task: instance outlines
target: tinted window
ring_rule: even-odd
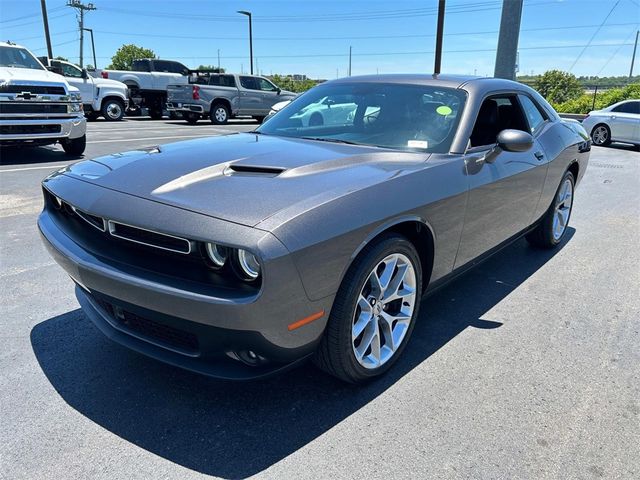
[[[462,90],[429,86],[396,84],[347,82],[316,87],[298,97],[258,129],[259,133],[332,142],[342,142],[412,151],[448,152],[457,128],[467,95]]]
[[[252,77],[245,76],[241,76],[240,79],[240,83],[243,88],[247,89],[258,90],[260,89],[258,84],[256,80],[256,78]]]
[[[539,109],[531,99],[527,96],[523,95],[519,95],[520,102],[527,118],[531,133],[537,132],[545,121],[545,119]]]
[[[175,62],[158,60],[154,60],[154,70],[160,72],[172,73],[185,74],[187,69],[182,64]]]
[[[513,129],[529,132],[529,126],[516,99],[516,94],[502,96],[494,96],[484,100],[479,111],[470,139],[472,147],[491,145],[496,143],[499,132],[506,129]]]
[[[640,114],[640,102],[632,101],[634,102],[627,102],[616,107],[612,109],[612,112]]]
[[[235,87],[235,78],[231,75],[212,75],[210,78],[210,85],[229,87]]]

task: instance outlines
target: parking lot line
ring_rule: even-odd
[[[174,139],[181,138],[202,138],[212,136],[209,134],[202,134],[200,135],[191,135],[171,136],[149,137],[139,138],[110,140],[106,140],[88,141],[87,144],[108,143],[135,142],[141,142],[139,141],[153,140]]]
[[[64,164],[60,165],[47,165],[35,167],[11,168],[13,169],[0,169],[0,173],[12,172],[16,172],[32,170],[49,169],[53,171],[53,170],[65,167],[69,165],[70,164]]]

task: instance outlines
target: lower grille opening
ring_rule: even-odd
[[[114,320],[126,331],[130,331],[134,335],[158,344],[164,345],[169,348],[193,355],[199,353],[199,346],[197,337],[193,334],[141,316],[100,299],[95,298],[98,303],[109,315]]]
[[[156,232],[112,221],[109,221],[109,230],[112,236],[149,246],[180,253],[189,254],[191,251],[191,243],[186,239]]]
[[[61,132],[61,125],[4,125],[0,127],[0,134],[4,135],[15,134],[36,134],[57,133]]]

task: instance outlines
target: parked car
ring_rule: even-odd
[[[128,88],[124,83],[113,80],[93,77],[89,75],[86,69],[82,69],[69,62],[39,57],[43,64],[48,66],[50,70],[64,76],[69,84],[79,89],[83,101],[85,116],[90,120],[94,120],[101,116],[108,121],[117,121],[122,119],[128,106]]]
[[[129,90],[130,107],[147,108],[152,119],[162,119],[164,106],[167,100],[167,85],[172,84],[187,84],[191,70],[179,62],[169,60],[147,59],[134,60],[131,71],[97,69],[91,72],[93,76],[116,80],[126,84]]]
[[[591,111],[583,121],[582,125],[590,135],[594,145],[606,146],[613,142],[627,143],[640,146],[640,99],[636,100],[628,100],[616,103],[601,110]]]
[[[77,163],[43,180],[45,207],[37,222],[49,252],[75,281],[77,297],[87,316],[110,338],[138,352],[187,369],[222,378],[249,379],[273,373],[311,357],[319,367],[344,380],[358,383],[382,374],[396,362],[411,336],[423,296],[523,234],[535,247],[556,248],[566,236],[575,190],[586,171],[590,148],[589,137],[577,121],[563,121],[540,95],[525,85],[507,80],[439,75],[390,75],[347,78],[324,83],[301,95],[255,131],[184,142]],[[356,103],[357,107],[350,119],[305,126],[298,116],[322,99]]]
[[[48,71],[27,48],[10,42],[0,42],[0,145],[36,146],[59,143],[67,154],[75,156],[80,155],[84,152],[86,144],[86,125],[80,91],[67,83],[64,77]]]
[[[209,118],[213,124],[225,124],[231,118],[238,116],[251,116],[261,123],[269,113],[273,105],[284,100],[289,100],[295,97],[295,93],[282,90],[266,78],[258,76],[231,74],[212,74],[201,76],[195,76],[197,83],[186,85],[169,85],[167,89],[168,93],[167,108],[169,112],[181,113],[187,122],[194,124],[201,118]]]

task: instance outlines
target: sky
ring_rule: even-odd
[[[247,72],[249,67],[248,19],[236,10],[249,10],[253,17],[254,66],[262,74],[305,74],[311,78],[329,79],[347,75],[350,46],[352,50],[352,74],[432,72],[434,59],[437,0],[297,0],[172,0],[91,0],[97,10],[85,13],[85,27],[94,29],[98,68],[104,68],[120,45],[131,43],[151,49],[161,58],[177,60],[192,68],[202,64],[216,65],[219,49],[221,66],[232,72]],[[550,69],[570,71],[576,75],[595,76],[628,75],[636,32],[640,26],[640,0],[524,0],[519,44],[519,74],[539,74]],[[502,0],[447,0],[444,33],[442,72],[493,76]],[[37,55],[47,55],[39,0],[0,0],[0,38],[24,45]],[[66,6],[67,0],[46,0],[54,56],[64,56],[77,63],[79,55],[79,34],[75,10]],[[85,36],[84,63],[93,63],[89,33]],[[640,55],[638,51],[635,72],[640,73]]]

